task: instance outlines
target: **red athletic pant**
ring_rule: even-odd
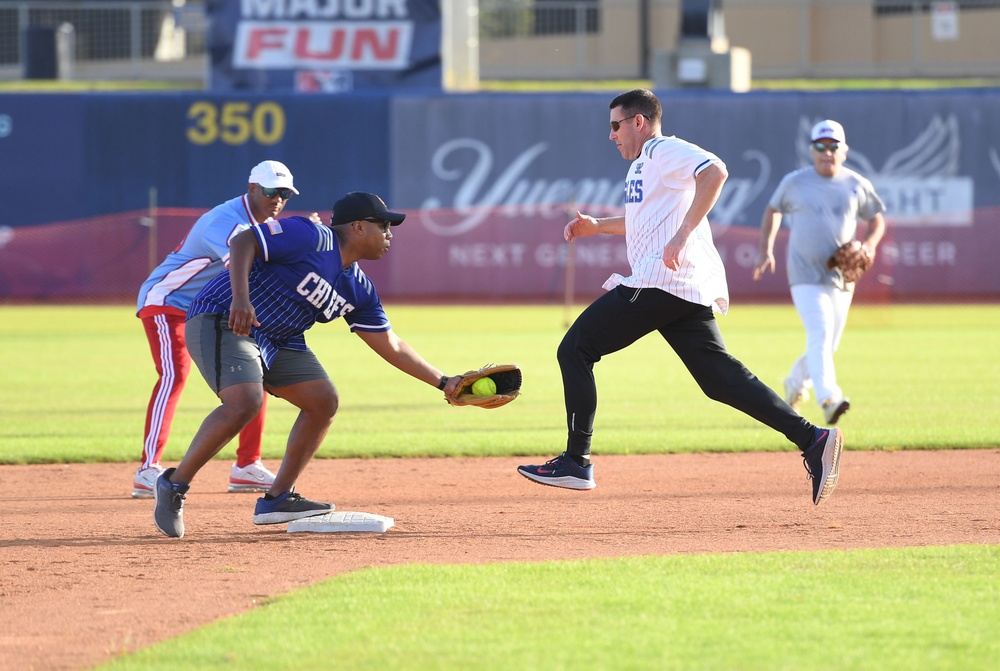
[[[185,345],[184,331],[186,316],[167,312],[155,314],[148,308],[143,310],[140,317],[145,330],[158,376],[147,409],[144,433],[143,452],[141,469],[148,468],[151,464],[160,462],[162,452],[167,442],[178,402],[191,368],[191,360]],[[239,445],[237,449],[237,466],[244,467],[260,458],[266,401],[266,396],[259,414],[245,426],[239,435]]]

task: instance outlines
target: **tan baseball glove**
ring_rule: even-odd
[[[840,246],[827,262],[827,268],[831,270],[840,269],[846,283],[857,282],[866,271],[872,266],[873,258],[857,239]]]
[[[466,372],[452,394],[445,394],[445,401],[454,406],[462,406],[471,405],[488,409],[500,407],[509,403],[519,396],[522,383],[522,372],[516,364],[507,364],[501,365],[489,364],[477,370]],[[475,383],[485,378],[490,378],[487,382],[482,383],[473,390]],[[493,383],[493,389],[490,388],[489,381]]]

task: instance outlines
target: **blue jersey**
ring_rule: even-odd
[[[228,265],[230,240],[237,234],[257,223],[251,212],[246,194],[219,205],[200,217],[179,246],[165,258],[143,283],[138,296],[137,309],[167,306],[186,311],[195,297],[210,279],[215,277]]]
[[[337,239],[331,228],[302,217],[273,220],[251,227],[262,251],[262,257],[255,259],[249,274],[250,299],[260,325],[250,331],[261,350],[265,365],[269,367],[280,348],[306,351],[304,333],[316,322],[328,322],[342,316],[353,331],[360,330],[379,332],[392,329],[375,288],[356,262],[344,269]],[[228,316],[233,296],[228,269],[209,282],[191,304],[187,317],[202,313],[218,313]]]

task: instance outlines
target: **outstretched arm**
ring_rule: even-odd
[[[773,247],[782,218],[782,214],[769,205],[765,209],[762,219],[760,234],[759,250],[755,262],[753,274],[753,279],[758,280],[767,271],[774,272],[775,262],[773,255]]]
[[[392,331],[374,332],[358,330],[356,334],[374,351],[383,359],[401,371],[436,388],[445,374],[425,360],[421,355]],[[461,381],[461,376],[454,376],[449,378],[444,390],[446,394],[452,392]]]
[[[572,242],[575,238],[591,236],[601,234],[608,234],[625,235],[625,220],[623,216],[600,218],[596,218],[583,214],[578,211],[575,218],[564,227],[564,237],[567,242]]]

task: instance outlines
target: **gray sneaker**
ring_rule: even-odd
[[[328,503],[316,502],[306,499],[294,492],[294,488],[270,500],[263,497],[257,499],[253,523],[257,525],[278,524],[292,521],[297,519],[324,514],[335,510],[335,505]]]
[[[183,503],[186,493],[189,489],[189,485],[184,484],[180,485],[169,481],[170,476],[175,472],[176,468],[168,468],[157,479],[154,487],[155,503],[153,516],[155,526],[166,536],[179,538],[184,536]]]

